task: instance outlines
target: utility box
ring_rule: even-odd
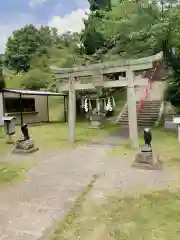
[[[11,117],[5,116],[7,117],[3,117],[4,125],[4,129],[6,134],[10,136],[11,135],[15,134],[15,125],[16,117],[12,116]]]

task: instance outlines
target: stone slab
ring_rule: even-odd
[[[17,154],[28,154],[36,152],[40,149],[38,148],[33,148],[25,150],[26,149],[20,149],[14,148],[12,151],[12,153]]]
[[[153,152],[142,152],[141,150],[136,154],[135,158],[134,163],[133,161],[132,167],[137,168],[151,170],[162,170],[163,164],[161,160],[160,159],[159,155],[152,151]]]

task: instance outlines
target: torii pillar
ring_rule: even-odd
[[[75,79],[74,77],[70,77],[69,80],[69,102],[68,119],[68,139],[70,144],[74,145],[75,141],[75,133],[76,117],[76,98],[75,83]]]
[[[128,83],[127,86],[127,93],[128,111],[129,131],[129,134],[131,147],[136,149],[139,147],[138,132],[137,121],[136,104],[136,96],[134,82],[135,75],[133,70],[130,67],[126,72],[126,78]]]

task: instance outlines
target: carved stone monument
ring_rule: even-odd
[[[17,141],[16,142],[14,147],[12,151],[14,153],[31,153],[36,151],[40,149],[36,148],[35,147],[34,142],[29,136],[29,134],[27,124],[23,124],[21,127],[22,135],[23,133],[24,138]]]
[[[135,160],[133,164],[132,163],[132,167],[143,169],[152,170],[161,170],[162,168],[162,162],[159,157],[153,150],[151,146],[152,135],[150,129],[146,128],[145,130],[144,128],[144,138],[145,144],[138,152],[135,157]]]

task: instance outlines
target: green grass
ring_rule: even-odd
[[[50,235],[52,240],[57,240],[59,239],[59,235],[63,234],[63,232],[68,231],[72,224],[76,221],[77,217],[80,217],[80,213],[82,205],[86,198],[86,197],[93,187],[93,186],[95,182],[99,176],[98,175],[94,175],[91,181],[84,189],[82,193],[74,202],[71,207],[69,211],[65,216],[63,220],[57,225],[56,230],[52,233],[48,235]]]
[[[176,168],[180,168],[180,145],[178,141],[177,133],[164,131],[164,129],[162,128],[155,128],[151,130],[152,132],[152,145],[155,152],[160,155],[165,164],[165,165]],[[131,150],[129,141],[122,143],[120,147],[115,148],[112,153],[117,156],[127,158],[130,160],[133,160],[134,155],[137,151],[132,149]],[[139,142],[140,146],[144,145],[143,135],[139,134]]]
[[[63,121],[64,121],[64,104],[63,100],[64,101],[63,97],[51,97],[51,95],[48,99],[49,103],[49,114],[50,122]]]
[[[79,205],[72,211],[77,213],[70,219],[68,227],[64,227],[64,221],[58,226],[51,240],[60,240],[58,239],[69,240],[79,239],[88,240],[131,240],[137,239],[153,240],[151,239],[160,240],[167,240],[171,239],[176,240],[180,239],[180,221],[179,217],[180,211],[179,205],[180,199],[180,192],[179,190],[175,192],[165,191],[159,191],[138,196],[124,196],[118,195],[109,197],[104,204],[97,204],[87,201],[87,200],[79,206]]]
[[[21,86],[22,79],[22,75],[21,74],[17,75],[16,74],[12,72],[13,73],[7,74],[5,74],[5,78],[6,88],[15,89],[19,89],[23,88]]]
[[[168,166],[175,167],[180,167],[180,144],[178,143],[178,139],[177,132],[167,132],[160,128],[161,129],[156,129],[152,130],[153,136],[152,144],[157,153],[158,153],[161,155],[162,159]]]
[[[25,175],[30,166],[31,168],[32,164],[33,163],[25,161],[22,163],[16,163],[4,162],[0,162],[0,185],[14,182],[15,181],[24,179]]]
[[[52,149],[57,149],[63,147],[68,146],[68,124],[66,123],[51,123],[47,124],[34,126],[29,126],[29,132],[32,137],[34,140],[37,147],[44,150]],[[87,142],[92,140],[92,139],[101,137],[108,133],[108,132],[116,130],[117,126],[109,125],[102,129],[92,129],[90,128],[90,124],[86,122],[82,123],[81,122],[76,124],[76,145],[88,143]],[[1,152],[6,151],[12,147],[11,145],[6,144],[5,138],[1,138],[0,141],[0,150]],[[17,126],[16,131],[17,133],[13,140],[18,140],[21,136],[20,128],[18,127]]]
[[[168,190],[158,191],[134,196],[128,195],[123,195],[119,193],[114,196],[108,197],[103,204],[97,204],[87,199],[81,202],[81,207],[79,204],[72,212],[77,214],[71,215],[70,221],[63,220],[57,227],[51,240],[56,240],[60,239],[67,240],[81,239],[86,240],[120,240],[118,239],[127,240],[141,239],[150,240],[154,239],[161,240],[171,239],[175,240],[180,238],[180,221],[179,217],[180,211],[179,205],[180,201],[180,190],[177,189],[173,191]],[[165,132],[161,129],[156,128],[152,129],[153,141],[153,147],[162,157],[166,165],[171,167],[180,168],[180,147],[177,140],[177,134]],[[122,154],[127,153],[132,160],[135,151],[129,148],[129,142],[127,142],[118,148],[114,149],[114,153],[119,155]],[[143,145],[143,138],[141,134],[139,137],[140,145]],[[63,226],[66,222],[66,227]]]

